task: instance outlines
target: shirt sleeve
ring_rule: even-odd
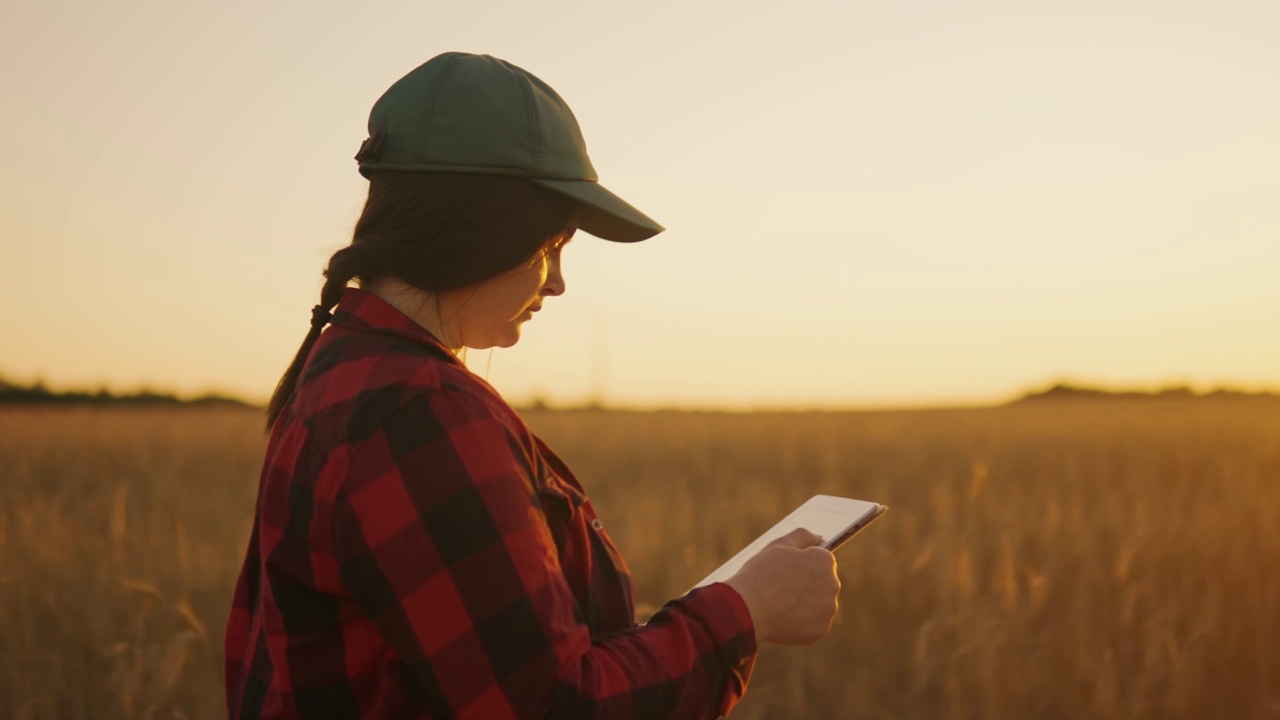
[[[749,612],[738,593],[723,583],[701,588],[669,604],[643,627],[591,638],[560,567],[557,551],[536,496],[529,451],[481,401],[458,391],[436,391],[406,401],[353,456],[329,511],[335,557],[344,586],[446,714],[464,718],[711,718],[728,712],[745,691],[755,657],[755,635]]]

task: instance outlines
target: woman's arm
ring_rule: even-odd
[[[444,710],[465,718],[708,718],[727,713],[745,690],[757,648],[750,614],[738,593],[723,583],[704,588],[669,604],[644,627],[594,639],[578,618],[576,602],[560,568],[558,554],[534,491],[529,454],[507,426],[478,400],[459,391],[438,391],[408,400],[358,449],[328,511],[335,557],[343,584]]]

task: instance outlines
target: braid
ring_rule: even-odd
[[[324,272],[325,282],[320,293],[320,303],[313,308],[311,326],[291,364],[279,382],[268,405],[267,432],[271,431],[294,391],[302,369],[314,345],[331,317],[330,309],[338,304],[344,290],[352,278],[363,277],[368,255],[360,244],[354,243],[335,252]]]
[[[371,282],[369,267],[369,254],[364,246],[358,242],[353,243],[337,251],[331,258],[323,274],[326,280],[321,292],[321,306],[327,309],[337,305],[343,292],[350,280],[357,277],[366,282]]]

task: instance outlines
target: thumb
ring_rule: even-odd
[[[775,545],[800,549],[806,548],[819,545],[823,542],[823,538],[807,529],[803,528],[798,528],[770,542],[769,545]]]

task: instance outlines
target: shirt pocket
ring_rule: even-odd
[[[557,541],[561,541],[566,528],[571,525],[586,500],[585,494],[563,482],[549,472],[544,475],[536,493],[549,526],[557,537]]]

